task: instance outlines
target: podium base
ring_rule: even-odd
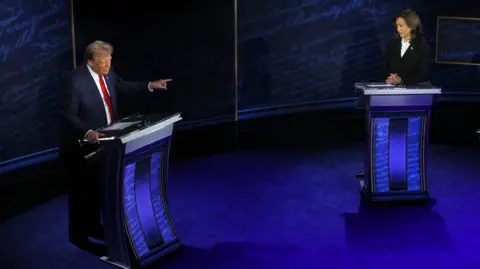
[[[131,269],[128,266],[118,263],[109,259],[110,258],[106,256],[102,256],[101,258],[100,256],[100,260],[102,260],[102,261],[119,268],[126,269]]]
[[[100,257],[100,260],[116,267],[124,269],[132,269],[151,268],[152,265],[162,262],[164,258],[182,249],[183,245],[181,244],[180,240],[176,239],[176,240],[172,242],[167,245],[162,249],[156,251],[151,255],[147,258],[143,260],[138,260],[129,266],[112,260],[107,256]]]
[[[378,193],[373,193],[368,190],[362,180],[359,185],[361,185],[360,192],[362,199],[367,202],[405,202],[422,203],[426,203],[430,200],[430,196],[427,191],[423,192],[400,192]]]

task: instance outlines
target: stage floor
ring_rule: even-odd
[[[480,268],[480,201],[478,191],[480,187],[480,152],[474,148],[432,145],[429,150],[428,177],[430,192],[437,202],[426,206],[369,206],[360,202],[359,183],[354,174],[362,170],[364,145],[359,144],[335,144],[319,147],[289,147],[242,151],[198,158],[175,163],[171,167],[168,193],[171,213],[176,229],[186,248],[156,267],[173,269],[300,268],[463,268]],[[19,269],[112,268],[90,253],[79,250],[67,242],[67,199],[64,195],[4,222],[0,228],[0,268]]]

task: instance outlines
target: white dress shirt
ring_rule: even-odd
[[[99,73],[98,75],[87,63],[87,67],[89,71],[93,78],[103,102],[105,110],[107,121],[107,125],[110,125],[112,121],[110,113],[108,111],[108,106],[102,91],[99,77]],[[106,81],[105,76],[103,76],[103,81],[104,79],[106,89],[109,95],[111,95],[110,94]]]
[[[410,41],[404,42],[402,38],[401,55],[401,57],[403,57],[407,50],[410,46]]]

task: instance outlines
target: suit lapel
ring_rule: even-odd
[[[416,51],[414,51],[415,49],[415,43],[412,39],[410,42],[410,45],[405,52],[404,56],[402,58],[404,59],[408,57],[410,57],[408,56]],[[400,42],[400,46],[399,50],[401,50],[401,44]]]
[[[399,60],[403,60],[401,59],[403,58],[401,54],[402,45],[401,40],[397,42],[396,43],[395,51],[397,56]]]
[[[91,101],[93,106],[97,108],[102,108],[102,112],[101,114],[99,110],[99,115],[103,115],[102,116],[106,126],[107,122],[107,119],[103,101],[102,97],[98,88],[90,72],[86,66],[85,64],[84,68],[84,72],[86,87],[86,89],[88,97]]]
[[[412,42],[411,41],[410,45],[405,52],[404,57],[404,58],[411,54],[414,48],[414,46]]]
[[[115,80],[115,76],[111,70],[109,74],[110,75],[104,76],[106,85],[108,88],[114,113],[115,117],[117,117],[118,113],[117,115],[116,99]]]

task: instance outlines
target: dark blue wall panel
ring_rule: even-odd
[[[59,84],[67,71],[72,69],[73,63],[69,5],[69,1],[61,0],[42,1],[38,0],[9,0],[0,2],[0,147],[0,162],[28,154],[52,148],[58,146],[59,128],[57,101],[59,89]]]
[[[240,109],[280,105],[353,97],[354,93],[353,85],[354,81],[377,81],[384,80],[381,73],[382,56],[386,42],[396,33],[392,21],[400,9],[411,8],[418,12],[423,22],[425,32],[432,49],[432,81],[450,92],[471,91],[479,91],[480,78],[472,79],[471,74],[479,71],[473,67],[433,65],[435,50],[437,16],[448,15],[466,16],[479,11],[478,5],[470,5],[472,1],[394,0],[277,0],[273,1],[239,0],[238,12],[239,58],[239,98]]]
[[[432,82],[444,88],[448,92],[479,92],[480,74],[478,67],[434,64],[437,16],[454,16],[473,17],[479,13],[479,5],[467,0],[426,0],[422,1],[406,0],[304,0],[238,0],[238,16],[239,104],[241,109],[345,98],[356,96],[352,86],[355,81],[370,81],[381,80],[381,62],[385,44],[395,31],[391,21],[400,8],[412,8],[420,13],[432,52]],[[127,79],[138,80],[142,79],[173,78],[169,91],[124,99],[122,112],[126,114],[145,108],[153,112],[170,111],[183,111],[187,122],[225,116],[233,117],[235,97],[234,92],[234,1],[207,1],[179,0],[157,7],[158,1],[101,1],[75,1],[76,20],[77,59],[81,62],[84,46],[97,38],[111,42],[115,45],[114,65],[118,73]],[[11,0],[0,3],[0,131],[0,162],[58,146],[58,98],[59,84],[72,65],[68,1],[53,0],[47,1]],[[443,35],[455,34],[456,30],[445,30]]]
[[[451,63],[456,64],[480,64],[480,18],[476,19],[441,17],[438,21],[438,32],[436,58],[437,62]]]

